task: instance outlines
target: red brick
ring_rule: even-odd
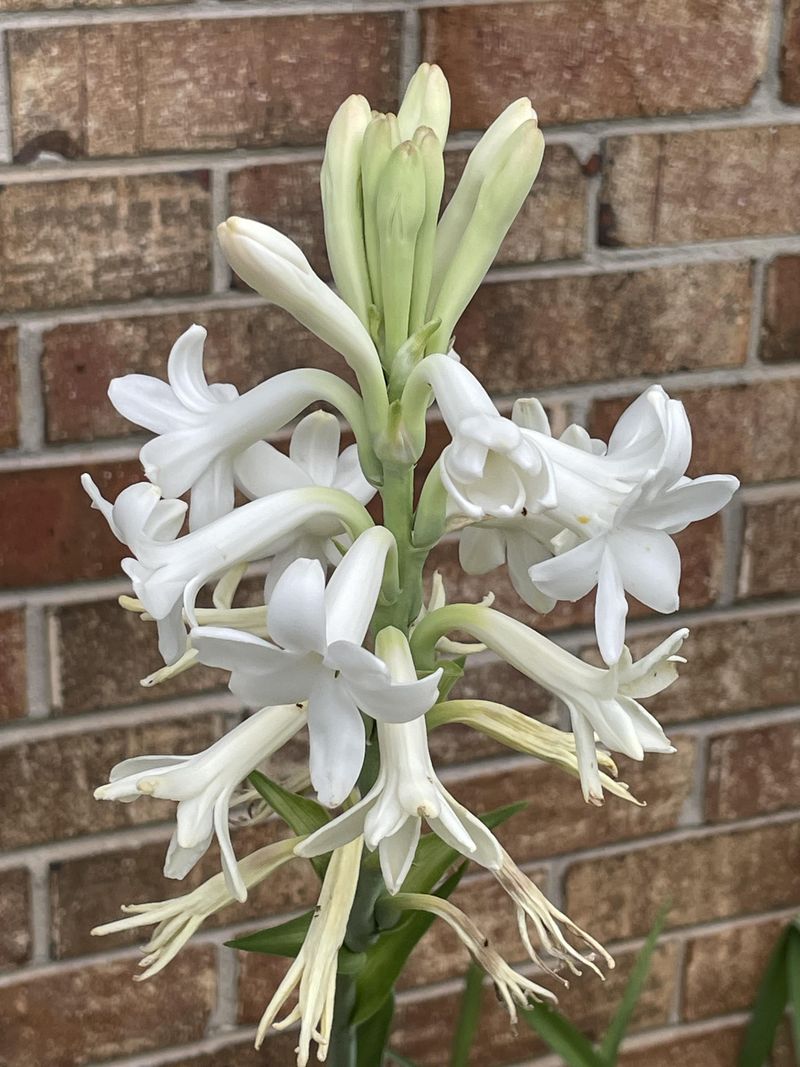
[[[244,392],[274,374],[304,366],[315,366],[349,376],[344,360],[278,307],[255,307],[238,309],[182,313],[60,325],[45,333],[42,362],[48,440],[55,442],[83,440],[143,432],[117,414],[106,395],[110,378],[130,373],[144,373],[165,379],[168,354],[175,339],[197,319],[208,329],[204,364],[209,380],[231,382]]]
[[[17,359],[17,332],[15,328],[0,329],[0,448],[11,448],[16,447],[18,440],[17,430],[18,426],[18,382]]]
[[[112,707],[156,701],[226,687],[227,675],[213,669],[197,666],[173,679],[155,687],[143,688],[138,680],[163,665],[157,649],[157,635],[153,624],[142,621],[138,615],[123,610],[115,600],[94,604],[77,604],[55,609],[52,615],[52,631],[59,671],[54,701],[57,714],[68,715]],[[104,664],[99,672],[96,664]]]
[[[610,941],[646,934],[661,906],[670,901],[669,925],[676,927],[797,905],[800,893],[797,869],[800,862],[800,821],[673,842],[657,844],[623,854],[577,862],[569,870],[566,878],[567,912],[577,924],[587,926],[596,937]]]
[[[738,594],[740,598],[790,595],[800,592],[800,498],[750,504],[745,507],[744,542],[740,566]]]
[[[739,385],[673,392],[672,396],[685,402],[694,437],[693,460],[687,473],[692,476],[710,473],[731,473],[746,482],[800,477],[800,450],[786,447],[786,442],[800,438],[800,380],[762,381]],[[597,401],[593,406],[590,420],[592,432],[598,436],[606,436],[623,410],[634,397]]]
[[[164,900],[187,893],[221,870],[218,849],[214,845],[191,873],[182,881],[166,879],[162,872],[167,844],[166,840],[151,844],[52,864],[50,871],[52,953],[58,959],[105,951],[122,945],[144,944],[153,928],[144,928],[127,933],[96,937],[90,935],[91,927],[120,918],[119,909],[125,904]],[[251,890],[245,905],[233,905],[207,921],[203,928],[211,928],[265,918],[309,907],[316,902],[320,883],[309,862],[296,859]],[[232,839],[237,855],[242,857],[286,835],[285,827],[276,819],[254,827],[235,831]]]
[[[0,474],[0,494],[6,514],[16,519],[4,523],[0,532],[0,587],[37,586],[117,575],[120,560],[126,553],[123,546],[112,535],[104,519],[92,508],[80,484],[80,476],[87,466],[21,470]],[[137,463],[114,463],[88,469],[104,494],[113,500],[125,486],[141,479],[141,471]]]
[[[604,179],[600,204],[600,243],[609,245],[647,246],[795,232],[800,226],[800,210],[794,193],[800,173],[800,125],[722,130],[701,130],[682,133],[646,134],[609,139],[604,145]]]
[[[3,673],[0,677],[0,722],[8,721],[22,717],[26,712],[26,687],[27,673],[25,643],[25,617],[23,609],[16,609],[0,613],[0,658],[3,664]]]
[[[511,769],[485,770],[448,783],[448,787],[471,811],[482,812],[522,800],[529,801],[529,806],[497,831],[507,849],[519,863],[610,842],[630,839],[675,828],[679,823],[683,806],[692,789],[695,745],[687,738],[674,737],[678,754],[660,757],[650,755],[640,764],[620,757],[620,778],[629,784],[633,795],[648,803],[646,808],[641,808],[613,796],[609,796],[601,809],[584,803],[578,780],[559,769],[530,760]]]
[[[25,962],[30,956],[31,940],[29,925],[30,902],[29,898],[30,876],[28,871],[20,868],[0,872],[0,969]]]
[[[149,297],[204,293],[210,284],[210,200],[207,172],[84,179],[0,186],[0,227],[5,236],[5,252],[0,277],[0,310],[11,311],[74,306]]]
[[[492,393],[516,396],[545,387],[574,383],[742,364],[746,357],[751,301],[750,266],[726,263],[649,269],[632,273],[617,273],[492,284],[481,287],[456,329],[456,342],[466,364]]]
[[[710,718],[796,703],[800,685],[800,672],[796,652],[800,638],[800,614],[706,623],[692,627],[689,639],[682,648],[689,662],[681,668],[679,678],[668,689],[646,701],[647,708],[663,722],[682,722]],[[634,655],[642,655],[671,630],[636,639],[630,643]]]
[[[657,1044],[647,1044],[629,1052],[623,1052],[619,1061],[619,1067],[731,1067],[736,1061],[742,1041],[743,1031],[739,1025],[697,1034],[675,1031]]]
[[[711,821],[726,821],[800,807],[800,727],[796,721],[759,729],[734,732],[711,738],[709,753],[706,818]]]
[[[722,931],[696,937],[688,941],[684,972],[682,1016],[688,1021],[747,1010],[752,1006],[761,978],[777,939],[786,924],[786,920],[768,920],[733,927]]]
[[[766,280],[765,302],[760,355],[763,360],[773,363],[797,360],[800,356],[800,256],[779,256],[769,265]]]
[[[201,1039],[213,1010],[216,994],[216,983],[213,948],[185,950],[171,965],[170,972],[141,984],[130,981],[136,967],[136,958],[54,970],[43,976],[20,977],[17,982],[0,987],[0,1008],[4,1021],[4,1052],[13,1067],[41,1067],[46,1064],[76,1067],[90,1062],[139,1053]]]
[[[393,14],[341,14],[298,17],[141,22],[11,32],[8,45],[13,107],[12,122],[14,153],[20,159],[30,159],[40,150],[57,151],[71,158],[132,155],[179,150],[225,149],[321,143],[335,108],[349,93],[363,92],[379,110],[393,109],[398,76],[400,17]],[[302,70],[313,71],[313,77],[298,76]]]
[[[781,96],[784,101],[791,104],[800,103],[800,3],[796,0],[788,0],[784,6],[784,24],[783,45],[781,61],[781,73],[782,77]]]
[[[423,12],[423,56],[442,65],[451,81],[454,129],[484,129],[508,101],[523,95],[530,96],[543,124],[559,124],[618,116],[656,115],[736,107],[746,103],[765,68],[770,8],[766,0],[702,0],[698,2],[659,0],[602,0],[592,6],[590,19],[583,5],[564,0],[543,4],[511,4],[444,7]]]
[[[460,993],[426,996],[399,1005],[391,1045],[426,1067],[448,1067],[453,1033],[458,1014]],[[497,1067],[522,1061],[545,1051],[545,1045],[523,1022],[516,1030],[512,1029],[505,1009],[488,986],[484,991],[479,1026],[470,1061],[471,1067]],[[587,972],[580,978],[573,979],[569,991],[558,988],[559,1008],[580,1029],[596,1039],[604,1032],[629,976],[635,953],[620,953],[617,957],[617,967],[609,973],[605,984]],[[675,988],[677,955],[676,944],[660,945],[653,957],[650,978],[638,1003],[632,1025],[632,1031],[663,1024],[667,1021]],[[542,983],[553,988],[553,981],[543,976]]]
[[[297,1035],[293,1029],[286,1033],[280,1034],[273,1032],[268,1036],[260,1050],[255,1049],[251,1040],[217,1049],[209,1053],[190,1054],[178,1060],[171,1058],[163,1065],[171,1067],[286,1067],[295,1061],[295,1051],[297,1044]]]
[[[0,751],[0,776],[5,784],[4,821],[0,831],[0,848],[16,848],[174,818],[174,803],[144,798],[131,804],[93,800],[93,789],[105,782],[113,765],[130,756],[152,753],[186,754],[201,751],[220,736],[221,731],[215,717],[196,717],[148,724],[137,727],[107,729],[6,745]]]

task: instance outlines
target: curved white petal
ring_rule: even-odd
[[[203,367],[203,351],[207,333],[201,325],[193,324],[175,342],[170,352],[167,365],[167,372],[170,385],[177,399],[189,412],[204,413],[219,402],[212,392],[206,379]]]
[[[316,679],[315,666],[305,654],[284,651],[247,632],[217,627],[197,627],[191,631],[191,642],[203,664],[231,671],[229,687],[233,694],[253,708],[305,700]]]
[[[194,420],[177,398],[168,384],[154,377],[140,374],[130,374],[111,381],[108,388],[108,396],[115,409],[127,420],[155,433],[161,434],[194,424]]]
[[[624,587],[630,594],[652,609],[664,613],[677,611],[679,604],[678,589],[681,571],[681,563],[679,551],[670,536],[662,531],[630,526],[614,532],[608,538],[609,551],[613,553],[617,569]]]
[[[338,419],[332,414],[322,411],[315,411],[303,418],[297,426],[291,437],[289,454],[291,459],[308,474],[313,483],[322,486],[329,486],[333,484],[337,469],[339,455],[340,429]]]
[[[363,472],[358,455],[358,449],[356,445],[350,445],[342,451],[339,457],[336,473],[333,482],[333,487],[349,493],[361,503],[366,505],[375,495],[376,490],[367,479]]]
[[[387,556],[394,544],[394,536],[384,527],[378,526],[366,530],[356,539],[331,577],[325,591],[325,604],[327,635],[328,642],[349,641],[357,645],[362,644],[375,609],[382,582]]]
[[[295,853],[299,857],[310,858],[332,851],[353,840],[364,831],[365,817],[376,802],[377,792],[373,789],[369,794],[335,819],[311,834],[296,846]]]
[[[398,892],[412,865],[421,834],[421,819],[417,817],[407,817],[401,827],[392,835],[381,840],[379,846],[379,857],[384,883],[391,894]]]
[[[595,626],[599,649],[605,662],[610,665],[617,663],[623,650],[625,631],[625,624],[628,608],[621,576],[616,561],[615,555],[606,546],[601,558],[597,584],[597,594],[595,606]]]
[[[363,763],[365,747],[365,732],[362,718],[345,686],[326,672],[321,674],[309,697],[308,710],[309,750],[309,764],[311,780],[321,803],[328,807],[336,807],[344,801],[355,785]]]
[[[251,499],[255,499],[288,489],[308,487],[311,483],[309,475],[283,453],[273,446],[264,441],[258,441],[250,446],[234,459],[234,474],[237,485],[245,495]]]
[[[185,653],[187,645],[187,633],[183,618],[182,605],[178,602],[166,617],[157,621],[158,647],[165,664],[169,665],[175,662]]]
[[[214,830],[219,844],[222,869],[227,887],[234,898],[240,902],[244,902],[247,898],[247,889],[240,871],[231,840],[229,822],[229,804],[232,788],[231,786],[217,798],[213,811]]]
[[[575,601],[586,595],[597,583],[601,562],[605,548],[606,538],[601,536],[591,539],[560,555],[533,565],[529,571],[530,578],[544,594],[559,600]]]
[[[274,586],[269,603],[269,632],[272,639],[283,648],[298,652],[323,652],[326,644],[325,623],[325,572],[318,559],[297,559],[286,568]]]
[[[529,606],[539,613],[548,613],[555,605],[555,599],[546,595],[531,581],[529,574],[531,567],[550,557],[549,551],[535,538],[522,529],[509,529],[507,536],[507,563],[509,576],[516,592]]]
[[[198,529],[233,510],[234,504],[234,484],[231,458],[223,454],[213,461],[195,483],[191,491],[189,515],[189,530]]]
[[[636,508],[635,519],[639,524],[673,533],[679,532],[692,522],[701,520],[716,513],[726,506],[740,485],[737,478],[726,475],[708,475],[680,484],[658,496],[652,503],[643,504]]]
[[[462,530],[459,543],[459,562],[466,573],[474,575],[482,575],[502,565],[506,559],[506,531],[501,528],[475,525],[466,527]]]
[[[163,869],[164,876],[170,879],[181,880],[185,878],[207,851],[213,838],[213,826],[205,839],[190,847],[185,847],[178,844],[177,835],[177,830],[173,833],[168,848]]]

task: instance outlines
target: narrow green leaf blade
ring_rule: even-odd
[[[788,927],[778,940],[766,968],[757,993],[739,1059],[739,1067],[762,1067],[772,1048],[777,1028],[783,1015],[788,997],[787,954],[789,938]]]
[[[249,776],[249,781],[267,803],[288,825],[295,834],[302,836],[309,834],[326,825],[330,818],[327,810],[315,801],[288,791],[259,771],[253,771]],[[314,857],[311,862],[320,878],[323,878],[329,861],[329,856]]]
[[[613,1065],[616,1061],[621,1043],[630,1024],[631,1019],[646,982],[654,951],[665,924],[669,908],[668,904],[662,907],[646,940],[638,955],[625,988],[622,999],[612,1019],[601,1045],[601,1054],[608,1064]]]
[[[375,1067],[383,1062],[384,1055],[389,1036],[395,1005],[394,997],[391,993],[385,1000],[380,1009],[361,1025],[357,1030],[357,1058],[356,1067]]]
[[[609,1063],[596,1052],[587,1038],[555,1010],[543,1004],[538,1004],[521,1012],[528,1025],[537,1032],[552,1050],[563,1058],[569,1067],[609,1067]]]
[[[304,941],[313,916],[313,909],[305,913],[283,923],[225,943],[229,947],[242,950],[287,957],[296,957]]]
[[[397,1052],[389,1049],[386,1054],[388,1058],[390,1067],[392,1065],[396,1065],[396,1067],[419,1067],[419,1065],[413,1061]]]
[[[787,959],[788,997],[795,1058],[800,1063],[800,929],[795,922],[789,929],[787,944]]]
[[[466,974],[454,1039],[451,1060],[451,1067],[468,1067],[473,1043],[479,1020],[483,979],[484,975],[482,969],[472,962]]]

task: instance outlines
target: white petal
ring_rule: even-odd
[[[171,664],[175,662],[185,653],[187,646],[187,633],[183,618],[182,606],[179,601],[166,617],[157,621],[158,647],[165,664]]]
[[[549,551],[538,541],[523,530],[510,530],[507,537],[507,548],[508,570],[513,587],[521,598],[538,613],[548,613],[554,606],[555,600],[542,593],[529,577],[529,570],[533,565],[551,557]]]
[[[231,459],[225,454],[213,461],[192,487],[190,500],[189,523],[190,530],[198,529],[233,510],[234,504],[234,485]]]
[[[366,815],[375,803],[377,793],[373,790],[364,798],[338,817],[310,835],[295,848],[295,854],[301,857],[310,858],[327,853],[350,842],[363,832]]]
[[[385,528],[378,526],[367,530],[359,536],[348,550],[328,583],[325,593],[325,605],[327,636],[328,644],[340,640],[352,642],[357,645],[362,644],[375,609],[382,582],[387,555],[394,543],[393,535]]]
[[[502,850],[498,841],[488,827],[470,811],[454,799],[450,794],[443,790],[450,807],[469,833],[475,845],[475,850],[471,855],[472,859],[488,869],[498,869],[502,863]]]
[[[585,542],[559,555],[532,566],[529,571],[530,578],[545,595],[561,600],[576,601],[588,593],[597,583],[602,559],[605,547],[605,537],[600,536]]]
[[[737,478],[725,475],[711,475],[695,479],[675,487],[660,495],[654,502],[640,506],[635,511],[635,521],[641,525],[661,529],[673,534],[683,529],[692,522],[701,520],[720,511],[729,501],[740,485]]]
[[[623,705],[627,713],[641,745],[645,752],[651,752],[670,753],[675,751],[655,717],[636,701],[631,698],[621,697],[620,701]]]
[[[340,438],[340,430],[338,420],[334,415],[321,411],[315,411],[301,420],[292,435],[289,454],[291,459],[307,473],[314,484],[327,487],[333,484],[337,469]]]
[[[161,499],[153,509],[144,524],[143,533],[154,540],[166,542],[174,540],[180,532],[186,515],[188,505],[183,500]]]
[[[167,371],[170,384],[179,402],[191,412],[203,413],[216,405],[218,401],[211,392],[203,368],[203,350],[207,331],[201,326],[193,324],[175,342],[168,357]]]
[[[349,493],[361,503],[366,505],[375,495],[376,490],[366,478],[361,467],[358,455],[357,445],[351,445],[344,449],[339,457],[336,475],[333,482],[333,487]]]
[[[620,674],[619,692],[637,698],[645,698],[661,692],[675,680],[679,663],[684,661],[677,655],[689,633],[688,628],[681,628],[663,641],[649,653],[633,664],[628,656],[627,666]]]
[[[179,401],[168,384],[154,377],[138,374],[132,374],[111,380],[108,389],[108,396],[116,410],[128,421],[159,434],[194,425],[195,420]]]
[[[459,561],[463,570],[468,574],[482,575],[502,565],[506,559],[506,532],[502,529],[483,526],[468,526],[461,533],[459,544]]]
[[[281,650],[247,632],[215,627],[197,627],[191,631],[191,643],[198,652],[200,661],[207,665],[231,671],[229,686],[232,693],[250,706],[258,707],[297,702],[306,699],[315,679],[314,666],[306,655]]]
[[[337,642],[329,647],[326,662],[341,669],[341,677],[359,708],[377,720],[385,722],[408,722],[423,716],[432,706],[438,697],[438,685],[442,672],[441,668],[425,678],[409,684],[392,683],[385,665],[371,653],[364,649],[346,642]]]
[[[408,817],[396,833],[380,841],[379,849],[380,865],[386,887],[393,894],[398,892],[412,865],[420,838],[421,826],[421,819],[417,817]]]
[[[259,441],[249,447],[234,460],[234,472],[237,486],[251,499],[255,499],[288,489],[308,487],[311,483],[309,475],[287,456],[265,441]]]
[[[623,586],[633,596],[652,609],[664,613],[675,612],[679,605],[678,589],[681,571],[681,563],[679,551],[669,535],[661,531],[636,527],[613,532],[608,538],[609,550],[613,553]]]
[[[216,800],[214,807],[214,827],[220,849],[222,869],[227,887],[236,900],[243,903],[247,898],[247,890],[242,877],[230,838],[229,816],[229,804],[232,786]]]
[[[618,661],[623,650],[625,631],[625,624],[628,608],[623,585],[614,555],[607,547],[601,556],[595,609],[595,625],[598,644],[602,657],[607,664],[612,665]]]
[[[308,712],[309,747],[309,765],[312,784],[317,792],[320,803],[328,807],[335,807],[343,803],[355,785],[363,763],[365,747],[365,732],[362,717],[346,688],[328,672],[323,672],[309,697]]]
[[[297,559],[287,567],[274,586],[268,608],[268,627],[271,638],[283,648],[298,652],[323,652],[326,644],[325,625],[325,572],[317,559]]]
[[[176,830],[173,834],[168,847],[163,870],[164,876],[171,879],[182,880],[188,874],[207,851],[213,837],[213,827],[205,839],[191,847],[183,847],[178,844]]]
[[[575,742],[579,773],[583,796],[586,803],[602,803],[603,791],[599,771],[594,729],[586,717],[574,707],[570,707],[571,721]]]
[[[526,429],[530,429],[549,436],[551,432],[548,418],[545,409],[539,400],[535,398],[520,398],[514,402],[511,419],[515,424]]]

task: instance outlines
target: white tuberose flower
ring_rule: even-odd
[[[358,709],[379,720],[402,722],[422,716],[436,700],[441,669],[419,682],[415,676],[394,683],[384,662],[362,646],[379,594],[387,555],[394,546],[393,536],[383,527],[374,527],[358,537],[326,585],[320,561],[299,559],[289,566],[276,584],[268,607],[268,625],[271,642],[228,628],[200,627],[192,631],[192,642],[202,662],[231,671],[230,691],[253,706],[269,702],[308,700],[311,779],[322,803],[332,807],[342,803],[354,786],[363,762],[365,743],[364,725]]]
[[[429,755],[425,719],[420,717],[414,721],[401,723],[377,723],[381,763],[377,782],[365,797],[345,813],[308,837],[298,848],[297,854],[307,857],[323,854],[362,834],[369,849],[378,848],[384,880],[389,891],[396,894],[409,871],[419,841],[423,817],[434,832],[457,851],[489,868],[499,867],[502,859],[500,846],[486,826],[453,798],[438,780]],[[389,665],[395,683],[405,686],[417,676],[406,639],[399,631],[387,627],[379,636],[378,651]]]
[[[246,900],[247,890],[232,847],[228,822],[229,804],[235,789],[261,762],[280,748],[303,727],[306,721],[305,709],[294,704],[277,707],[266,707],[236,727],[205,751],[192,756],[140,756],[120,762],[110,771],[109,782],[95,790],[95,799],[131,802],[144,795],[177,801],[176,829],[168,849],[164,871],[166,877],[182,879],[207,850],[215,833],[220,847],[225,881],[232,895],[239,901]]]
[[[650,389],[624,413],[612,435],[606,456],[596,456],[545,437],[542,446],[549,453],[555,472],[558,506],[553,516],[575,535],[561,554],[533,565],[528,574],[540,591],[548,596],[575,602],[597,585],[595,617],[598,642],[603,659],[609,664],[617,663],[624,645],[627,606],[626,591],[652,609],[662,613],[675,612],[679,605],[680,555],[671,537],[694,521],[708,517],[725,506],[739,485],[737,478],[717,474],[692,480],[684,477],[691,453],[691,432],[682,403],[671,400],[658,386]],[[616,486],[603,492],[613,479],[629,485],[622,495]],[[587,492],[586,483],[594,487]]]

